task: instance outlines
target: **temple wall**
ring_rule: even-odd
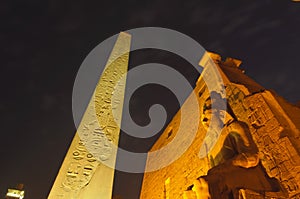
[[[200,147],[205,135],[205,131],[199,123],[199,127],[196,131],[196,135],[191,145],[181,157],[168,166],[157,171],[145,173],[143,183],[140,199],[163,199],[167,198],[176,199],[183,198],[183,193],[188,187],[192,185],[194,180],[198,177],[205,174],[209,168],[209,164],[207,158],[201,160],[198,156]],[[177,131],[180,124],[180,110],[175,116],[151,150],[151,152],[159,149],[171,143],[172,139],[177,135]],[[190,113],[187,119],[193,122],[195,113],[194,108],[195,104],[191,104],[189,99],[187,99],[183,106]],[[199,102],[198,106],[203,107],[203,98],[199,98],[199,92],[202,88],[198,87],[194,90],[198,98]],[[157,157],[155,161],[161,162],[165,162],[165,157]],[[180,138],[184,144],[185,139],[192,135],[186,134]],[[172,156],[176,156],[179,151],[175,150],[168,155]],[[202,96],[204,95],[208,96],[208,91],[202,91]],[[180,145],[175,147],[181,147]]]
[[[300,198],[300,191],[299,187],[300,183],[300,160],[297,142],[300,140],[296,137],[298,130],[278,103],[275,96],[270,92],[266,91],[248,96],[244,96],[243,92],[236,87],[227,87],[227,93],[229,97],[229,102],[235,113],[238,117],[238,119],[244,121],[249,124],[251,134],[255,142],[259,149],[261,161],[269,176],[274,177],[280,181],[282,185],[288,193],[289,198]],[[297,111],[300,115],[300,110]]]
[[[228,102],[234,113],[239,120],[246,122],[249,126],[252,137],[259,150],[260,159],[269,176],[278,179],[284,189],[279,193],[269,193],[264,197],[267,198],[300,198],[300,168],[299,145],[299,124],[295,124],[295,120],[291,119],[290,114],[300,114],[300,109],[295,106],[287,105],[292,109],[287,115],[287,110],[282,105],[288,102],[278,101],[278,96],[264,89],[259,85],[244,74],[237,66],[232,66],[218,60],[217,63],[222,75],[225,76],[226,94]],[[206,133],[201,124],[199,124],[196,136],[188,149],[178,159],[168,166],[156,171],[145,173],[143,183],[140,199],[182,199],[185,193],[186,198],[196,198],[195,193],[189,188],[198,177],[206,174],[210,167],[209,158],[200,159],[198,155],[203,140]],[[180,124],[180,110],[175,116],[151,150],[150,153],[168,145],[172,143]],[[194,90],[198,98],[198,101],[201,112],[204,101],[209,95],[205,84],[201,76]],[[183,106],[188,111],[189,115],[187,119],[192,121],[195,116],[194,105],[188,99]],[[265,198],[262,196],[249,190],[241,190],[241,198],[247,199],[252,198]],[[169,155],[170,157],[177,155],[178,151],[174,149]],[[164,162],[166,157],[162,156],[155,159],[160,162]],[[183,142],[191,135],[187,134],[180,138]],[[147,164],[151,164],[148,160]],[[182,146],[178,145],[177,148]]]

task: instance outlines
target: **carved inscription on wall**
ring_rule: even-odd
[[[250,128],[252,136],[258,147],[260,152],[261,161],[269,176],[277,178],[288,193],[288,198],[296,198],[300,197],[299,182],[300,175],[298,171],[299,169],[299,156],[295,148],[287,135],[291,133],[283,127],[282,122],[280,119],[284,112],[280,113],[281,115],[276,115],[277,113],[271,109],[267,102],[268,99],[265,99],[261,93],[254,94],[249,96],[244,96],[238,87],[230,86],[226,89],[228,97],[228,101],[231,107],[238,118],[250,124]]]

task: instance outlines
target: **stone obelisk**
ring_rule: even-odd
[[[105,68],[93,94],[79,126],[52,188],[47,199],[111,199],[112,193],[114,174],[114,168],[116,160],[117,150],[121,121],[127,72],[130,48],[131,37],[129,34],[121,32],[119,35],[114,47],[106,64]]]

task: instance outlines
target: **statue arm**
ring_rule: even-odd
[[[232,164],[235,166],[241,166],[239,167],[249,168],[257,166],[259,162],[259,158],[257,153],[253,154],[254,153],[240,153],[242,154],[238,154],[232,161]]]

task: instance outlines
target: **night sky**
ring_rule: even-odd
[[[190,36],[202,45],[205,49],[219,53],[224,57],[234,57],[243,60],[242,67],[249,76],[265,87],[273,90],[292,103],[297,103],[300,99],[299,55],[300,37],[300,3],[284,0],[234,0],[226,1],[208,0],[174,1],[168,0],[136,1],[82,1],[42,0],[13,1],[5,0],[0,3],[1,24],[0,28],[1,58],[0,76],[1,94],[0,106],[2,143],[0,147],[1,162],[0,171],[0,198],[3,198],[7,188],[13,187],[18,183],[25,183],[26,199],[46,199],[75,131],[72,113],[72,90],[76,74],[83,60],[92,49],[108,37],[128,29],[149,26],[153,26],[174,29]],[[137,91],[131,102],[132,114],[138,124],[143,125],[148,123],[147,108],[154,103],[160,103],[166,105],[169,121],[178,109],[178,104],[171,92],[158,86],[152,86],[151,89],[146,86]],[[189,65],[173,54],[152,50],[133,52],[130,59],[130,68],[140,64],[155,61],[164,63],[179,70],[194,85],[198,75]],[[120,195],[125,199],[137,199],[139,192],[142,175],[116,172],[114,195]],[[147,140],[131,140],[122,133],[120,145],[138,151],[147,151],[158,136]],[[151,93],[147,91],[157,89]]]

